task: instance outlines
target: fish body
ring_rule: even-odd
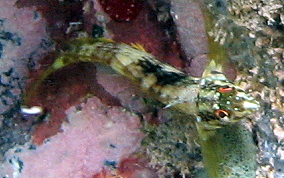
[[[227,124],[234,123],[252,113],[259,108],[259,103],[253,97],[231,82],[218,70],[213,70],[218,68],[214,61],[210,63],[207,69],[201,78],[191,76],[167,64],[163,63],[154,56],[148,53],[143,49],[136,45],[129,45],[122,43],[117,43],[111,40],[102,38],[97,39],[87,38],[82,38],[71,41],[69,45],[69,49],[64,52],[57,58],[53,64],[45,73],[42,78],[43,80],[51,73],[58,69],[73,63],[82,62],[87,62],[102,63],[109,66],[120,74],[132,80],[138,84],[144,92],[148,93],[156,99],[165,105],[166,108],[174,108],[187,115],[195,116],[196,122],[201,124],[203,129],[208,130],[213,130]]]
[[[30,99],[36,94],[40,84],[52,73],[70,64],[82,62],[102,63],[110,67],[118,73],[128,78],[138,84],[143,91],[164,104],[165,108],[172,108],[179,111],[185,119],[189,119],[196,118],[195,123],[199,137],[199,143],[201,147],[205,165],[209,178],[226,178],[238,176],[239,177],[254,177],[256,161],[255,155],[255,146],[252,140],[250,133],[238,124],[234,125],[233,124],[253,113],[259,108],[259,104],[252,96],[236,85],[228,80],[221,71],[221,66],[216,64],[214,60],[209,64],[204,72],[202,77],[193,77],[167,64],[163,63],[154,56],[148,53],[138,45],[129,45],[122,43],[118,43],[108,39],[103,39],[82,38],[76,39],[68,43],[68,49],[60,53],[54,62],[25,95],[24,101],[28,104]],[[29,107],[23,106],[21,112],[28,113],[42,112],[42,108],[34,106]],[[245,157],[251,159],[242,159]]]

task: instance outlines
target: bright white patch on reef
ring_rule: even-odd
[[[43,108],[39,106],[34,106],[30,108],[23,107],[21,108],[21,112],[25,114],[39,114],[43,112]]]

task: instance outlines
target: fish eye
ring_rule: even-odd
[[[235,89],[233,87],[225,86],[227,87],[222,87],[218,88],[218,91],[221,93],[225,93],[233,91]]]
[[[229,112],[225,110],[220,109],[216,111],[215,110],[215,115],[220,118],[224,118],[228,116],[229,116]]]

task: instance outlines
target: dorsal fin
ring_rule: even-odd
[[[218,63],[217,64],[215,60],[211,60],[203,73],[202,78],[218,78],[220,80],[227,80],[227,79],[223,73],[222,70],[222,65]]]
[[[142,45],[138,43],[131,43],[131,46],[137,49],[142,51],[147,52],[143,46],[144,45]]]

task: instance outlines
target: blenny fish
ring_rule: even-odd
[[[132,80],[140,85],[141,89],[165,105],[165,108],[173,108],[184,114],[196,117],[196,122],[200,123],[205,130],[210,130],[218,128],[231,123],[235,123],[247,116],[255,112],[259,107],[259,103],[252,96],[236,85],[229,81],[219,69],[220,69],[213,59],[201,78],[191,76],[167,64],[162,63],[154,56],[148,53],[140,45],[129,45],[122,43],[117,43],[111,40],[103,38],[94,39],[90,38],[74,39],[69,45],[69,49],[61,54],[44,74],[34,88],[33,93],[38,85],[50,74],[55,71],[72,63],[85,62],[102,63],[109,66],[120,74]],[[27,93],[26,98],[31,97]]]
[[[236,126],[231,125],[241,120],[254,113],[260,106],[259,102],[253,97],[238,86],[228,80],[221,71],[222,67],[213,60],[209,64],[202,77],[193,77],[167,64],[163,63],[154,56],[146,52],[142,46],[138,45],[130,45],[115,42],[109,39],[101,38],[80,38],[75,39],[68,43],[67,49],[58,56],[55,61],[44,73],[41,77],[25,95],[24,102],[28,103],[37,91],[40,84],[52,73],[66,66],[74,63],[83,62],[102,63],[110,67],[120,74],[132,80],[139,85],[142,90],[163,104],[165,108],[173,108],[188,117],[184,119],[194,118],[200,139],[205,165],[211,178],[228,178],[227,174],[238,174],[239,170],[243,170],[243,177],[247,177],[247,166],[251,163],[245,163],[239,159],[239,155],[251,156],[254,160],[254,154],[244,154],[254,146],[244,140],[238,141],[245,144],[240,145],[238,153],[231,153],[232,148],[234,148],[235,142],[222,136],[224,128],[227,132]],[[42,108],[35,106],[30,107],[22,106],[22,112],[27,113],[41,112]],[[229,167],[225,167],[229,162],[237,167],[231,170]],[[238,138],[243,132],[239,128],[236,132]],[[221,145],[229,143],[228,150]],[[234,133],[229,133],[230,137],[234,137]],[[216,150],[212,149],[211,145],[215,145]],[[216,145],[220,144],[220,145],[217,150]],[[229,157],[234,159],[226,159]]]

